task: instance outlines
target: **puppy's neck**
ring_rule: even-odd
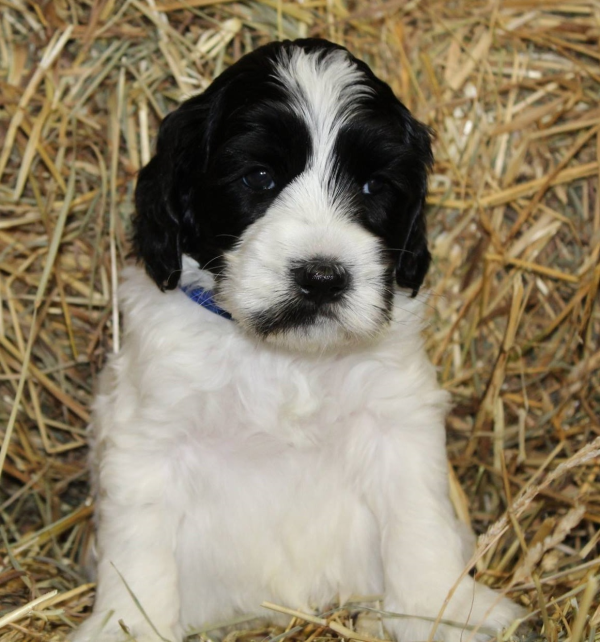
[[[208,310],[228,320],[232,320],[231,314],[222,308],[215,302],[213,292],[211,289],[207,289],[199,285],[181,285],[180,288],[191,300]]]

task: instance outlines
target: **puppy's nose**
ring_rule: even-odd
[[[306,298],[316,303],[324,303],[334,301],[339,298],[348,287],[349,281],[349,276],[346,270],[341,264],[329,261],[321,260],[312,260],[293,270],[294,279],[300,287],[302,292]]]

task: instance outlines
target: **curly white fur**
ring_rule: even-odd
[[[126,639],[117,622],[121,619],[140,642],[160,639],[181,640],[183,632],[244,613],[267,614],[259,606],[264,599],[304,610],[322,609],[333,600],[356,594],[384,594],[386,610],[434,618],[464,566],[461,537],[448,497],[444,421],[448,398],[439,387],[420,340],[422,305],[398,293],[390,330],[376,343],[324,357],[277,350],[248,336],[236,325],[191,302],[181,290],[162,294],[140,269],[127,269],[120,296],[127,330],[123,350],[109,361],[94,408],[93,462],[101,492],[98,498],[98,590],[94,614],[75,635],[76,641]],[[445,619],[500,628],[518,613],[513,604],[466,576],[443,615]],[[426,640],[431,627],[430,621],[414,618],[385,621],[397,641]],[[450,641],[461,640],[461,629],[440,625],[436,638]],[[133,592],[154,626],[149,625],[127,588]]]

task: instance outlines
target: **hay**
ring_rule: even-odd
[[[600,314],[597,306],[600,277],[600,54],[598,48],[600,10],[593,0],[539,0],[488,2],[307,0],[303,2],[203,0],[90,0],[86,2],[0,0],[0,359],[1,467],[0,640],[59,640],[86,615],[93,598],[93,585],[86,583],[79,558],[89,539],[91,507],[88,495],[84,434],[96,375],[119,336],[119,315],[113,291],[127,254],[127,232],[136,172],[150,157],[158,120],[244,53],[273,38],[321,35],[345,44],[392,84],[409,108],[437,131],[429,215],[435,265],[429,278],[431,318],[427,347],[456,406],[448,421],[453,497],[458,511],[482,536],[474,562],[480,580],[507,591],[529,609],[533,640],[598,640],[600,613],[597,580],[600,531]],[[284,636],[305,640],[349,635],[353,615],[349,607],[312,622],[293,618]],[[233,639],[283,633],[270,630],[235,634]]]

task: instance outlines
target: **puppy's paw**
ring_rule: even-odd
[[[166,642],[182,642],[183,634],[179,627],[157,627],[158,634],[146,621],[130,626],[125,623],[122,627],[116,616],[109,613],[93,613],[80,627],[69,636],[69,642]]]
[[[525,610],[507,598],[486,586],[477,583],[470,578],[465,578],[457,590],[442,618],[454,622],[459,626],[444,625],[443,638],[446,642],[484,642],[496,637],[497,633],[505,629],[525,614]]]
[[[445,596],[430,597],[428,601],[419,601],[403,609],[387,607],[387,609],[399,613],[401,617],[385,619],[385,627],[396,642],[415,642],[429,639],[431,632],[435,629],[433,639],[437,642],[486,642],[496,637],[497,633],[505,629],[525,613],[524,609],[486,586],[478,584],[469,577],[462,581],[444,611],[437,626],[434,623],[442,607]]]

